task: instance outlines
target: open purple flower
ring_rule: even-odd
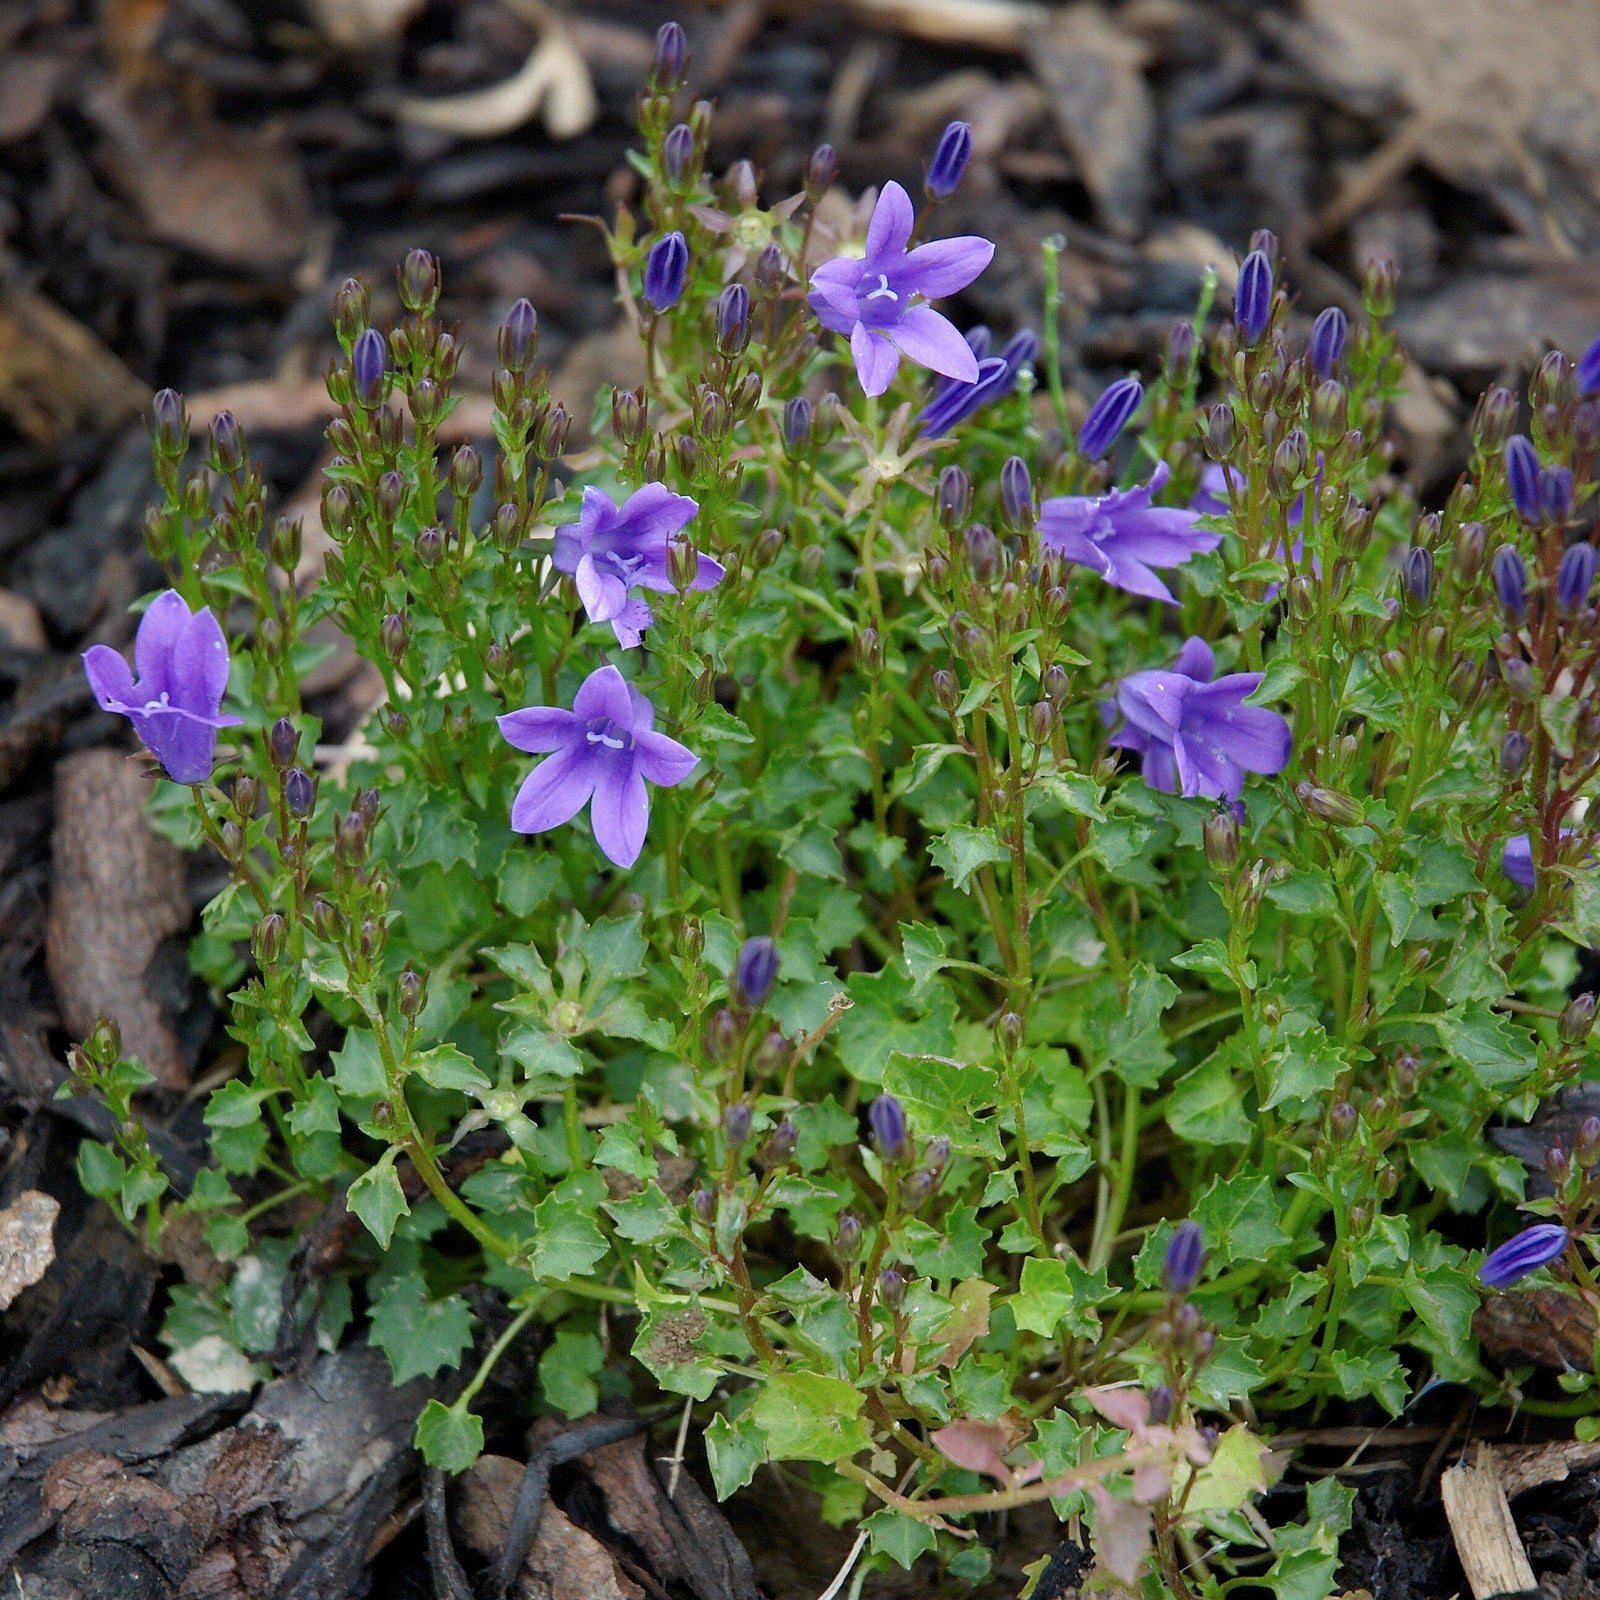
[[[501,735],[517,750],[550,755],[524,779],[511,808],[511,826],[519,833],[539,833],[567,823],[587,802],[596,841],[606,856],[619,867],[631,867],[641,851],[648,823],[649,805],[646,781],[668,788],[684,781],[697,762],[695,754],[677,741],[653,730],[654,707],[615,667],[607,665],[592,673],[578,690],[571,711],[555,707],[530,707],[498,717]]]
[[[1531,839],[1527,832],[1508,837],[1502,854],[1502,870],[1505,876],[1524,889],[1531,891],[1535,888],[1537,879]],[[1572,836],[1575,830],[1563,827],[1559,832],[1559,838],[1564,841]]]
[[[974,383],[946,377],[937,384],[933,399],[917,415],[913,425],[935,438],[947,434],[985,405],[1012,392],[1022,367],[1031,363],[1037,353],[1038,339],[1029,329],[1020,330],[995,356],[989,356],[990,330],[980,325],[971,329],[965,337],[978,363],[978,377]]]
[[[1066,496],[1047,499],[1039,509],[1038,530],[1043,544],[1072,562],[1093,568],[1111,585],[1138,596],[1175,603],[1174,596],[1152,569],[1181,566],[1196,554],[1217,549],[1222,533],[1197,528],[1198,511],[1154,506],[1152,497],[1168,482],[1169,468],[1160,462],[1147,484],[1128,490],[1113,490],[1101,496]]]
[[[99,644],[84,654],[85,675],[102,710],[128,716],[142,741],[174,782],[197,785],[211,776],[218,728],[241,725],[242,719],[219,711],[230,673],[227,645],[219,623],[206,607],[192,613],[177,590],[167,590],[150,605],[138,627],[134,649],[134,673],[119,652]]]
[[[1505,1289],[1538,1269],[1552,1263],[1565,1253],[1569,1240],[1568,1229],[1558,1223],[1539,1223],[1524,1229],[1489,1254],[1480,1267],[1478,1274],[1480,1281],[1490,1288]]]
[[[699,511],[695,500],[673,493],[661,483],[647,483],[618,507],[602,489],[585,488],[579,521],[556,529],[553,562],[558,571],[573,575],[580,598],[590,621],[610,621],[622,648],[635,648],[654,615],[645,600],[629,595],[634,588],[670,592],[673,588],[668,566],[669,542]],[[724,568],[709,556],[699,554],[692,589],[712,588],[724,577]]]
[[[901,185],[889,181],[880,194],[868,228],[863,257],[840,256],[820,265],[812,277],[809,302],[822,325],[849,338],[858,376],[867,396],[885,393],[903,356],[937,373],[971,384],[979,378],[977,358],[954,325],[924,302],[956,293],[977,278],[993,258],[994,244],[977,236],[962,236],[923,244],[907,252],[915,217],[910,197]]]
[[[1171,669],[1141,671],[1121,680],[1115,702],[1125,721],[1109,743],[1142,755],[1144,781],[1155,790],[1234,801],[1241,792],[1246,772],[1276,774],[1287,764],[1293,741],[1286,719],[1274,711],[1245,704],[1246,698],[1260,687],[1262,673],[1231,674],[1214,681],[1215,659],[1210,646],[1197,637],[1188,639]]]

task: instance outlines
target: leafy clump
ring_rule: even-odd
[[[219,415],[194,465],[181,401],[158,396],[152,426],[163,500],[147,532],[173,583],[142,619],[134,666],[92,651],[89,677],[167,770],[155,812],[175,838],[215,849],[232,876],[206,910],[195,963],[228,1001],[239,1070],[208,1101],[215,1166],[175,1205],[130,1107],[143,1078],[103,1032],[79,1054],[76,1086],[113,1106],[119,1147],[84,1146],[83,1180],[156,1239],[179,1218],[201,1226],[232,1278],[179,1289],[165,1329],[180,1372],[236,1374],[277,1349],[345,1337],[358,1303],[398,1382],[454,1367],[474,1343],[477,1281],[511,1308],[459,1385],[422,1412],[416,1442],[437,1466],[462,1471],[484,1445],[476,1396],[513,1342],[538,1335],[536,1405],[580,1416],[614,1393],[683,1395],[697,1410],[717,1491],[732,1494],[765,1462],[792,1462],[838,1521],[862,1520],[874,1564],[935,1554],[962,1580],[987,1570],[972,1518],[1038,1500],[1086,1520],[1106,1584],[1219,1594],[1241,1566],[1286,1597],[1327,1594],[1351,1497],[1330,1479],[1308,1491],[1306,1523],[1269,1533],[1250,1503],[1269,1483],[1274,1427],[1342,1403],[1395,1414],[1435,1379],[1515,1402],[1476,1351],[1477,1249],[1510,1231],[1525,1172],[1482,1137],[1586,1069],[1593,998],[1568,999],[1577,944],[1600,935],[1588,800],[1600,769],[1589,482],[1600,426],[1588,368],[1552,354],[1533,379],[1529,437],[1504,389],[1480,402],[1471,463],[1442,510],[1418,514],[1389,476],[1383,421],[1398,385],[1391,269],[1368,271],[1359,321],[1326,310],[1306,335],[1263,234],[1242,266],[1231,320],[1204,303],[1171,333],[1159,374],[1116,382],[1083,417],[1062,384],[1053,295],[1000,352],[929,305],[972,282],[992,247],[935,235],[971,143],[956,127],[935,153],[922,217],[898,183],[852,209],[820,149],[801,193],[765,209],[747,164],[710,180],[704,108],[683,108],[681,35],[669,26],[641,111],[642,211],[602,222],[649,377],[601,405],[594,450],[567,457],[568,419],[536,362],[537,316],[520,302],[499,332],[493,447],[440,449],[460,350],[438,315],[439,267],[419,250],[400,267],[401,320],[376,328],[361,283],[340,289],[320,559],[289,521],[265,529],[261,479],[235,424]],[[1484,1273],[1496,1287],[1548,1269],[1586,1297],[1598,1125],[1556,1161],[1539,1223]],[[330,753],[299,696],[328,620],[381,672],[387,693],[353,741]],[[317,1281],[275,1219],[291,1197],[359,1218],[368,1240]],[[1588,1375],[1570,1373],[1568,1409],[1600,1408]]]

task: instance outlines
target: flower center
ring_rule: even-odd
[[[630,748],[632,741],[628,734],[608,719],[596,719],[586,731],[587,742],[591,745],[600,745],[607,749],[620,751]]]
[[[147,701],[145,710],[149,712],[169,706],[169,691],[162,691],[158,699]]]
[[[883,273],[878,273],[879,286],[867,294],[865,298],[869,300],[884,298],[897,303],[900,296],[889,287],[887,275]]]

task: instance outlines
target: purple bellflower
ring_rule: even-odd
[[[1524,889],[1531,891],[1536,887],[1536,869],[1533,857],[1531,838],[1527,832],[1508,837],[1502,854],[1502,870],[1505,876]],[[1559,838],[1563,841],[1571,837],[1575,830],[1563,827],[1559,832]]]
[[[1045,500],[1039,511],[1038,528],[1042,543],[1069,561],[1094,568],[1108,583],[1135,595],[1176,604],[1173,594],[1151,568],[1172,568],[1184,564],[1195,554],[1212,551],[1221,543],[1222,533],[1197,528],[1198,511],[1152,505],[1152,500],[1169,479],[1169,469],[1163,461],[1146,484],[1129,490],[1113,490],[1101,496],[1062,496]]]
[[[1542,1267],[1549,1265],[1565,1253],[1569,1240],[1567,1227],[1556,1223],[1539,1223],[1521,1231],[1489,1254],[1480,1267],[1478,1274],[1480,1281],[1490,1288],[1505,1289]]]
[[[944,377],[936,387],[933,399],[917,415],[914,425],[932,437],[944,437],[983,406],[1012,392],[1021,369],[1032,362],[1038,350],[1038,338],[1029,330],[1021,330],[1011,338],[996,356],[989,356],[990,336],[988,329],[979,325],[968,332],[966,339],[978,363],[978,379],[972,383]]]
[[[1587,396],[1600,391],[1600,337],[1596,337],[1575,365],[1574,374],[1579,394]]]
[[[1125,725],[1111,737],[1111,745],[1141,754],[1145,783],[1164,792],[1232,801],[1238,798],[1247,772],[1274,775],[1286,766],[1293,743],[1288,723],[1279,713],[1243,703],[1262,681],[1262,673],[1231,674],[1214,681],[1215,659],[1210,646],[1197,637],[1188,639],[1171,669],[1138,671],[1120,682],[1115,700]]]
[[[689,258],[685,237],[680,231],[673,231],[659,239],[651,246],[645,261],[642,287],[644,297],[656,313],[663,313],[676,304],[683,291]]]
[[[746,940],[740,949],[735,966],[734,988],[741,1004],[755,1010],[764,1004],[773,987],[780,964],[778,949],[771,937],[755,936]]]
[[[1568,547],[1563,555],[1558,572],[1557,587],[1558,608],[1565,614],[1573,614],[1586,603],[1596,570],[1596,552],[1594,546],[1586,542],[1578,542]]]
[[[603,490],[591,486],[584,490],[579,522],[556,528],[553,561],[557,570],[573,575],[580,598],[590,621],[610,621],[621,647],[634,649],[654,616],[647,602],[628,593],[635,588],[667,592],[673,589],[668,566],[670,540],[698,513],[695,500],[673,493],[660,483],[647,483],[618,507]],[[701,553],[691,588],[701,590],[713,587],[725,576],[722,565]]]
[[[939,140],[926,174],[926,190],[931,197],[939,199],[948,198],[958,186],[972,154],[973,138],[970,124],[960,120],[949,123]]]
[[[963,236],[926,243],[907,251],[916,216],[909,196],[900,184],[889,181],[880,193],[868,229],[863,257],[840,256],[820,265],[812,277],[809,302],[822,325],[849,338],[856,371],[867,396],[885,393],[903,356],[937,373],[970,384],[979,380],[978,360],[955,326],[924,302],[964,290],[991,261],[995,245],[977,236]]]
[[[879,1094],[868,1108],[867,1117],[874,1145],[880,1157],[885,1161],[894,1162],[905,1152],[907,1141],[906,1120],[901,1102],[891,1093]]]
[[[174,782],[189,784],[205,782],[212,770],[218,729],[241,724],[242,719],[219,711],[229,675],[228,649],[219,623],[206,607],[192,613],[176,589],[158,595],[141,620],[135,638],[133,671],[118,652],[101,644],[93,647],[83,655],[85,674],[101,709],[128,717],[142,741]]]
[[[1203,1233],[1199,1224],[1190,1219],[1177,1225],[1168,1241],[1163,1266],[1163,1282],[1169,1293],[1180,1296],[1188,1293],[1198,1282],[1204,1261]]]
[[[549,755],[524,779],[511,808],[511,827],[519,833],[539,833],[562,825],[588,803],[595,839],[603,853],[618,867],[632,867],[642,848],[650,815],[646,781],[668,788],[685,780],[698,758],[683,745],[653,729],[654,707],[614,666],[607,665],[593,672],[578,690],[571,710],[536,705],[498,717],[501,734],[516,750]]]
[[[1079,431],[1077,449],[1089,461],[1098,461],[1108,452],[1124,428],[1138,410],[1144,395],[1143,385],[1136,379],[1129,377],[1114,381],[1104,390],[1091,407]]]
[[[1526,436],[1518,434],[1508,439],[1504,449],[1504,458],[1510,492],[1517,510],[1529,523],[1537,523],[1541,516],[1539,493],[1540,460],[1534,445]]]
[[[1270,259],[1261,249],[1255,249],[1248,254],[1241,266],[1235,293],[1234,319],[1247,344],[1254,344],[1261,338],[1270,321],[1274,289],[1274,277]]]
[[[1337,307],[1328,307],[1315,318],[1309,343],[1309,357],[1313,370],[1322,378],[1331,378],[1341,358],[1347,334],[1348,323],[1344,312]]]

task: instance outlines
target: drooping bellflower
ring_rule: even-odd
[[[863,257],[841,256],[820,265],[812,277],[809,302],[822,325],[849,338],[853,360],[865,393],[872,397],[886,391],[903,356],[942,375],[972,384],[979,378],[977,359],[956,327],[924,301],[945,297],[966,287],[987,267],[994,253],[993,243],[973,235],[929,242],[907,251],[915,219],[911,199],[901,185],[892,181],[883,187],[869,224]]]
[[[1540,1268],[1551,1264],[1565,1253],[1569,1240],[1568,1228],[1558,1223],[1539,1223],[1521,1231],[1489,1254],[1479,1268],[1478,1279],[1488,1287],[1502,1289],[1509,1287]]]
[[[978,363],[978,376],[975,383],[946,378],[937,384],[933,398],[916,417],[914,425],[932,437],[944,436],[984,406],[1013,392],[1021,369],[1032,362],[1038,350],[1038,338],[1026,328],[1012,337],[995,357],[989,355],[990,336],[988,328],[980,326],[970,330],[966,337]]]
[[[1506,877],[1524,889],[1531,891],[1536,887],[1536,868],[1534,863],[1531,837],[1527,832],[1508,837],[1502,854],[1502,870]],[[1575,830],[1568,828],[1561,828],[1558,835],[1561,840],[1569,839]]]
[[[685,780],[698,758],[682,744],[653,729],[654,709],[647,698],[629,684],[616,667],[607,665],[592,673],[578,690],[571,710],[536,705],[498,717],[502,736],[516,749],[548,756],[524,779],[511,808],[511,827],[519,833],[537,833],[561,826],[588,803],[596,843],[613,864],[630,868],[642,849],[649,818],[648,782],[668,788]]]
[[[1169,469],[1163,461],[1146,484],[1130,490],[1113,490],[1101,496],[1062,496],[1045,500],[1039,511],[1038,528],[1042,543],[1069,561],[1093,568],[1109,583],[1137,596],[1176,603],[1169,589],[1152,569],[1179,567],[1196,554],[1215,550],[1222,540],[1222,533],[1197,528],[1199,513],[1189,509],[1154,506],[1153,497],[1168,481]]]
[[[688,263],[688,252],[685,238],[681,232],[674,231],[665,235],[651,246],[646,258],[643,276],[643,296],[657,314],[662,313],[674,306],[682,294]]]
[[[929,196],[938,199],[948,198],[956,189],[971,157],[973,146],[972,130],[969,123],[957,120],[948,124],[941,136],[927,170],[926,186]]]
[[[1231,674],[1214,681],[1215,659],[1210,646],[1197,637],[1188,639],[1171,669],[1136,672],[1119,683],[1115,705],[1125,721],[1109,742],[1142,755],[1144,782],[1161,791],[1232,801],[1239,797],[1247,771],[1269,775],[1282,771],[1291,753],[1292,737],[1286,720],[1274,711],[1244,703],[1263,681],[1260,673]]]
[[[1203,1235],[1199,1224],[1191,1220],[1180,1222],[1169,1238],[1164,1258],[1162,1278],[1164,1287],[1173,1295],[1186,1295],[1198,1282],[1204,1259]]]
[[[590,621],[610,621],[622,648],[635,648],[654,616],[647,602],[629,593],[637,588],[669,593],[673,588],[668,565],[669,543],[699,511],[695,500],[673,493],[660,483],[649,483],[639,489],[618,507],[603,490],[592,486],[584,490],[579,521],[556,529],[553,559],[556,570],[573,575],[578,593]],[[715,586],[725,576],[723,566],[708,556],[699,553],[691,589],[702,590]]]
[[[1098,461],[1108,452],[1124,428],[1138,410],[1144,395],[1142,384],[1136,379],[1129,377],[1114,381],[1096,400],[1086,416],[1078,436],[1078,451],[1089,461]]]
[[[101,709],[128,717],[142,741],[173,781],[185,784],[204,783],[212,771],[218,729],[242,724],[241,718],[220,712],[229,674],[228,648],[220,625],[207,607],[192,613],[177,590],[167,590],[152,603],[141,620],[135,637],[133,671],[118,652],[105,645],[92,646],[83,657],[86,677]]]
[[[734,974],[734,987],[741,1004],[755,1010],[763,1005],[771,991],[777,975],[780,959],[776,945],[770,937],[755,936],[746,940],[739,951]]]

